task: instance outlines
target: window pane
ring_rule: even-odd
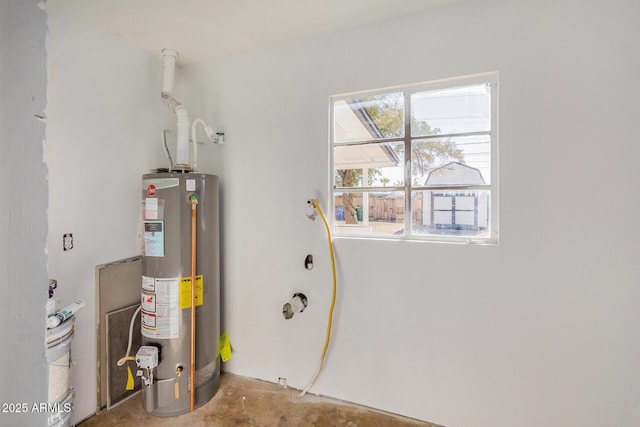
[[[404,235],[404,192],[375,192],[343,193],[335,192],[334,197],[335,201],[334,224],[337,232],[341,234],[374,235]]]
[[[491,130],[491,88],[489,83],[477,85],[437,90],[418,92],[411,95],[411,136],[420,136],[474,132]]]
[[[491,144],[489,135],[413,140],[411,157],[412,167],[412,183],[417,186],[434,185],[482,185],[491,183]]]
[[[367,144],[344,146],[336,146],[334,152],[334,171],[336,187],[387,186],[404,186],[404,143],[384,143],[382,144]]]
[[[333,104],[334,138],[335,143],[384,139],[404,136],[404,100],[403,93],[399,92],[337,101]]]
[[[462,191],[444,188],[435,190],[412,191],[412,234],[420,235],[465,236],[483,238],[490,236],[490,206],[491,192],[487,190]]]

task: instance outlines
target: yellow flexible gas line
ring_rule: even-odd
[[[333,278],[333,294],[329,314],[326,337],[318,368],[311,380],[301,393],[303,397],[313,385],[315,381],[321,372],[330,342],[333,322],[333,315],[336,302],[337,290],[337,279],[335,257],[330,227],[317,199],[311,199],[311,203],[316,208],[324,223],[326,229],[331,258]]]

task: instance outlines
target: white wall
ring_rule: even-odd
[[[50,98],[47,158],[50,170],[49,239],[49,261],[50,277],[58,279],[58,295],[63,306],[78,298],[86,300],[86,308],[77,315],[72,355],[76,362],[72,372],[72,384],[76,390],[75,413],[77,422],[96,412],[96,349],[95,266],[135,255],[141,183],[141,175],[158,166],[168,166],[162,150],[160,135],[163,128],[175,128],[174,115],[161,104],[160,95],[162,78],[161,59],[143,52],[73,15],[61,6],[50,5],[51,35],[50,58]],[[62,235],[71,232],[74,238],[74,249],[63,253]]]
[[[312,391],[450,426],[571,426],[638,425],[640,410],[634,399],[640,391],[639,299],[637,249],[640,207],[633,184],[639,182],[637,128],[640,63],[639,4],[628,1],[527,1],[486,0],[462,2],[403,19],[191,67],[189,73],[195,86],[209,88],[194,97],[211,100],[211,113],[229,134],[221,166],[223,197],[223,329],[229,333],[235,352],[225,370],[272,381],[285,376],[291,386],[303,388],[315,369],[322,346],[331,285],[328,255],[322,224],[306,220],[306,199],[317,196],[326,208],[328,196],[328,97],[333,94],[498,70],[499,74],[500,196],[500,245],[480,246],[338,239],[336,243],[340,287],[334,338],[325,369]],[[288,322],[281,317],[281,305],[298,289],[311,299],[308,310]],[[314,253],[317,267],[311,272],[302,269],[305,254]]]
[[[45,425],[47,414],[32,412],[32,405],[47,402],[47,388],[48,382],[45,355],[45,307],[48,286],[46,246],[47,228],[47,166],[43,159],[46,125],[38,117],[46,116],[47,90],[47,54],[46,50],[47,20],[46,13],[38,7],[38,1],[13,0],[0,2],[0,160],[0,300],[4,303],[0,332],[3,347],[0,351],[0,363],[3,367],[0,384],[0,425],[25,426]],[[19,413],[25,403],[27,412]],[[9,404],[19,404],[17,409]]]

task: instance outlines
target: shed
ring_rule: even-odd
[[[423,191],[423,197],[422,224],[434,231],[438,230],[443,232],[462,231],[473,233],[480,232],[488,229],[489,219],[490,191],[482,189],[471,189],[467,187],[480,186],[485,186],[485,181],[480,170],[458,162],[450,162],[431,171],[428,176],[424,185],[431,188]]]

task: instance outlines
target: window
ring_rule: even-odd
[[[497,243],[497,74],[492,73],[385,90],[331,97],[331,122],[333,227],[336,235],[486,243]]]

